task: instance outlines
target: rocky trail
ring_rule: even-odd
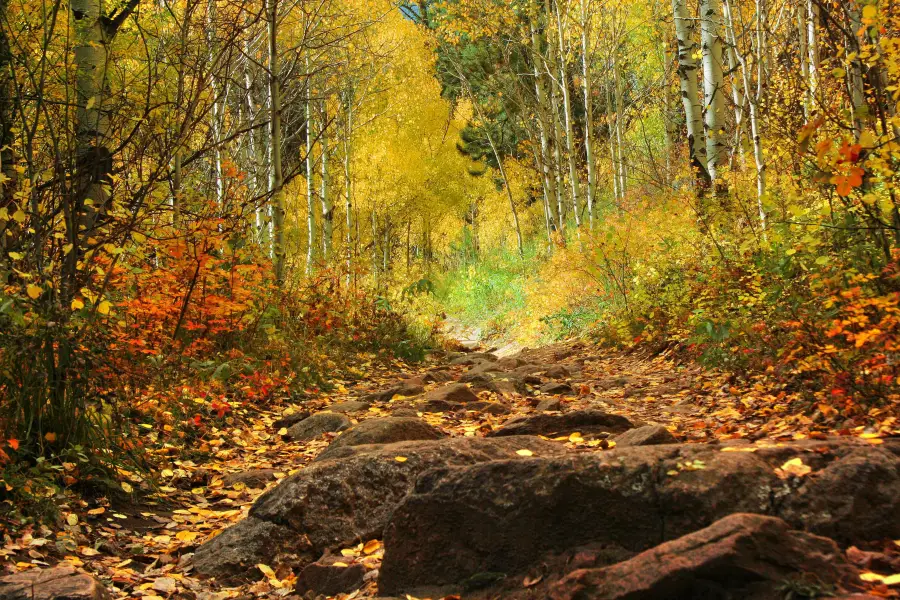
[[[159,475],[162,486],[152,500],[136,509],[97,501],[71,506],[59,531],[44,527],[5,540],[3,555],[17,573],[0,579],[0,599],[197,598],[508,598],[599,599],[896,597],[900,591],[900,433],[890,417],[876,430],[857,423],[791,416],[791,393],[681,363],[669,356],[605,351],[578,342],[493,354],[475,350],[434,354],[422,365],[371,365],[361,383],[337,382],[335,390],[258,413],[235,414],[234,425],[196,443],[211,458],[203,463],[177,459]]]

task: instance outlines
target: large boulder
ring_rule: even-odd
[[[900,458],[891,452],[858,442],[841,440],[775,446],[742,446],[676,445],[625,447],[603,452],[495,462],[436,470],[421,477],[414,491],[397,508],[384,532],[385,554],[379,581],[382,593],[406,592],[427,585],[455,585],[481,572],[514,574],[539,561],[543,555],[565,551],[576,544],[600,543],[637,553],[700,529],[729,514],[740,512],[783,516],[792,526],[850,541],[900,536]],[[796,457],[815,472],[799,477],[780,467]],[[834,496],[817,502],[813,496],[827,491]]]
[[[250,517],[227,529],[198,548],[192,559],[195,570],[204,575],[215,577],[220,580],[238,579],[247,576],[255,565],[261,563],[269,565],[286,565],[292,568],[301,567],[313,561],[322,554],[313,551],[308,538],[301,533],[296,532],[269,521]]]
[[[339,432],[351,427],[352,423],[348,417],[342,414],[326,411],[322,411],[311,416],[295,424],[288,429],[287,437],[293,440],[300,441],[309,441],[320,438],[324,433],[335,432]]]
[[[42,569],[32,569],[0,578],[0,600],[110,600],[112,596],[100,582],[92,576],[85,573],[76,571],[73,567],[65,565]]]
[[[403,441],[426,440],[435,440],[445,437],[444,433],[420,419],[416,418],[390,417],[366,420],[346,430],[339,436],[318,456],[316,460],[322,460],[341,457],[350,453],[345,449],[351,447],[372,444],[389,444]]]
[[[550,588],[549,597],[553,600],[574,600],[585,598],[600,600],[688,600],[699,598],[714,600],[742,599],[753,600],[780,600],[785,598],[785,585],[824,587],[859,586],[858,573],[844,558],[833,540],[794,530],[782,519],[750,514],[734,514],[718,521],[706,528],[648,550],[631,559],[605,568],[576,570]]]
[[[317,461],[291,476],[258,498],[247,518],[200,547],[194,559],[198,573],[220,577],[240,575],[246,564],[264,563],[271,566],[286,564],[294,568],[307,564],[330,548],[340,548],[363,540],[380,539],[390,515],[408,493],[423,472],[447,466],[461,466],[496,460],[524,459],[518,452],[540,456],[555,456],[566,452],[562,445],[532,437],[512,437],[500,439],[466,437],[426,441],[414,441],[383,445],[350,446],[341,450],[347,454],[340,459]]]
[[[611,433],[621,433],[634,427],[631,421],[624,417],[598,410],[589,409],[568,412],[564,414],[535,414],[511,419],[488,435],[492,437],[514,435],[542,435],[546,437],[555,437],[578,432],[584,434]]]

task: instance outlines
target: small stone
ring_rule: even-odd
[[[550,382],[540,386],[540,391],[545,394],[554,395],[571,395],[574,393],[572,388],[569,384],[556,382]]]
[[[310,591],[314,593],[329,596],[334,596],[341,594],[350,593],[362,587],[367,570],[363,564],[357,563],[343,565],[337,557],[328,557],[305,567],[298,578],[298,592],[303,593]]]
[[[324,411],[315,414],[288,429],[287,437],[294,440],[301,441],[309,441],[321,437],[324,433],[342,431],[348,428],[352,425],[351,421],[344,415],[333,412]]]
[[[229,488],[240,483],[249,488],[257,489],[265,487],[266,483],[275,479],[275,469],[253,469],[251,470],[229,474],[223,478],[223,483],[224,487]]]
[[[361,401],[352,401],[346,401],[333,404],[328,407],[331,412],[342,413],[349,413],[365,411],[369,409],[371,405],[369,402]]]
[[[667,444],[674,444],[679,442],[670,431],[663,426],[657,425],[648,425],[630,430],[615,437],[614,440],[617,446],[623,447],[632,446],[641,446]]]
[[[562,405],[560,399],[547,399],[540,402],[538,404],[536,407],[536,411],[540,412],[557,411],[561,410]]]

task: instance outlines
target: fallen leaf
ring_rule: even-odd
[[[531,450],[525,449],[521,449],[516,451],[516,454],[522,456],[528,457],[533,456],[533,452]]]
[[[196,539],[199,535],[199,532],[184,530],[177,533],[175,537],[179,540],[185,542],[190,542]]]
[[[785,479],[791,476],[802,477],[808,474],[812,471],[811,467],[803,463],[802,459],[798,457],[787,461],[782,465],[780,469],[776,469],[776,473],[780,478]]]

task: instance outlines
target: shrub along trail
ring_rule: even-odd
[[[896,417],[877,410],[856,421],[834,421],[820,410],[809,415],[809,399],[759,380],[745,381],[661,354],[610,351],[575,341],[501,357],[480,351],[434,353],[422,364],[363,364],[370,376],[357,383],[335,380],[333,390],[264,409],[241,408],[185,451],[163,449],[157,491],[134,507],[96,498],[65,506],[58,527],[25,529],[5,538],[4,557],[25,578],[65,562],[96,576],[112,597],[173,598],[243,598],[297,596],[504,597],[626,597],[637,571],[645,598],[674,597],[675,566],[667,567],[666,555],[680,555],[695,576],[724,584],[737,572],[753,572],[762,593],[817,568],[815,562],[832,551],[835,568],[814,590],[873,590],[884,597],[893,594],[900,566],[900,460]],[[104,592],[63,571],[52,585],[98,599]],[[761,550],[753,565],[743,564],[742,544],[779,541],[778,557]],[[603,586],[605,569],[617,569],[621,590]],[[770,515],[721,520],[731,512]],[[706,559],[719,555],[730,557],[713,569]],[[17,598],[6,583],[0,598]],[[834,537],[835,543],[791,528]],[[596,526],[608,518],[616,527]]]

